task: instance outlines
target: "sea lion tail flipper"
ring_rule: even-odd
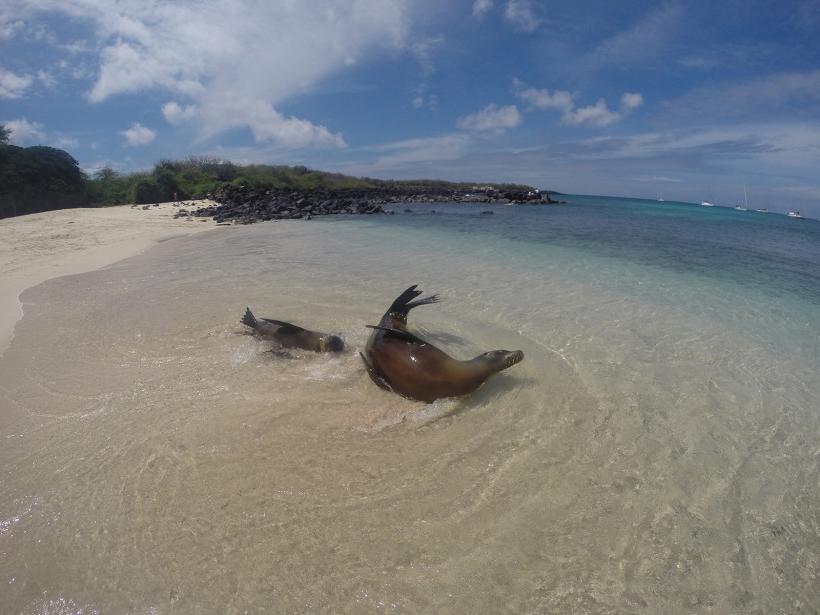
[[[407,304],[407,309],[408,311],[416,307],[436,303],[440,301],[439,294],[435,294],[428,297],[413,301]]]
[[[439,301],[438,295],[432,295],[432,296],[414,301],[415,298],[422,294],[422,291],[417,290],[417,285],[413,285],[407,289],[398,297],[394,301],[388,309],[388,313],[393,314],[400,315],[406,318],[409,311],[414,308],[423,305],[434,303]]]
[[[245,325],[255,329],[258,324],[257,320],[251,311],[247,306],[246,311],[242,319],[241,318],[241,323]]]

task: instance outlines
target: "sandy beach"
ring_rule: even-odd
[[[140,253],[161,241],[215,228],[213,223],[207,218],[176,219],[172,216],[180,209],[170,202],[145,209],[128,205],[99,208],[82,208],[59,210],[0,220],[0,355],[4,352],[12,338],[15,325],[23,315],[23,307],[18,297],[24,290],[56,277],[91,271]],[[188,201],[183,207],[189,209],[211,203],[208,201]]]

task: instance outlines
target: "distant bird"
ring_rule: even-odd
[[[340,336],[311,331],[287,322],[265,318],[257,319],[248,307],[241,321],[241,323],[253,329],[258,336],[273,340],[285,348],[299,348],[316,352],[342,352],[345,347],[344,342]]]
[[[441,398],[460,396],[473,392],[493,375],[518,363],[525,357],[522,351],[493,350],[466,361],[459,361],[417,336],[407,331],[407,318],[409,311],[416,307],[439,302],[436,295],[421,299],[416,299],[422,292],[414,285],[405,290],[391,305],[377,326],[367,325],[374,330],[367,343],[364,354],[360,353],[372,380],[380,387],[408,398],[429,403]]]

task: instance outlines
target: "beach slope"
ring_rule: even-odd
[[[214,228],[213,222],[205,218],[186,219],[172,217],[180,209],[169,202],[145,209],[128,205],[99,208],[82,208],[58,210],[4,219],[0,220],[0,355],[5,351],[13,336],[14,327],[23,314],[19,296],[25,290],[52,278],[95,270],[144,251],[159,241]],[[213,205],[208,201],[195,201],[181,206],[190,210],[201,205]]]

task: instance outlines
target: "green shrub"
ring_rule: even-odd
[[[132,201],[138,204],[142,204],[163,202],[167,200],[164,196],[163,188],[152,177],[139,180],[133,187],[132,192]]]

